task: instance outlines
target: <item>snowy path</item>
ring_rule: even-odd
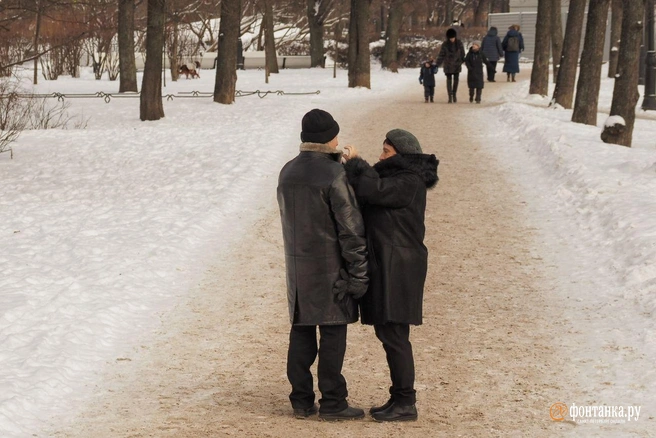
[[[284,370],[288,331],[281,235],[274,193],[269,207],[232,253],[221,258],[190,295],[189,301],[166,316],[156,341],[130,356],[118,358],[85,412],[69,425],[53,424],[54,437],[110,436],[114,437],[323,436],[373,437],[388,436],[558,436],[579,427],[570,422],[556,423],[549,418],[548,408],[565,394],[575,400],[579,393],[564,342],[553,340],[555,333],[572,332],[557,301],[549,299],[554,270],[546,266],[536,245],[536,231],[530,227],[522,191],[506,179],[499,163],[485,151],[485,129],[476,126],[476,111],[485,111],[485,105],[444,105],[443,87],[438,84],[437,104],[423,105],[416,85],[375,109],[343,108],[335,115],[342,126],[342,140],[358,145],[365,159],[376,161],[384,133],[393,126],[407,128],[421,139],[439,139],[438,144],[423,146],[440,157],[440,184],[429,194],[426,242],[431,255],[425,300],[425,324],[412,331],[417,371],[419,421],[407,425],[377,424],[370,420],[337,424],[293,420],[287,398],[289,389]],[[387,399],[388,376],[383,352],[371,327],[351,325],[344,373],[349,382],[350,403],[366,408]],[[502,90],[502,83],[485,88],[484,99]]]

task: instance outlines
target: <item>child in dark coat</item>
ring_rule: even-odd
[[[437,67],[432,59],[427,61],[423,64],[421,68],[419,77],[419,81],[424,87],[424,91],[425,103],[432,102],[434,101],[435,75],[437,72]]]
[[[485,55],[480,50],[480,41],[474,41],[468,53],[465,58],[465,63],[468,69],[468,73],[467,78],[469,90],[469,99],[470,103],[473,103],[475,94],[475,100],[478,105],[481,101],[482,90],[484,86],[484,72],[483,67],[484,65],[489,66],[488,61]]]

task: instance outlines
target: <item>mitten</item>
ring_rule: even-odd
[[[347,294],[351,295],[355,299],[359,299],[367,292],[367,285],[349,276],[346,270],[342,268],[340,271],[340,279],[335,282],[333,289],[333,293],[337,296],[337,300],[341,302]]]
[[[419,82],[421,84],[423,84],[423,81],[420,77]]]

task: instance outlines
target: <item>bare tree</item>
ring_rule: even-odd
[[[319,66],[323,67],[324,61],[324,41],[323,37],[324,31],[324,24],[333,8],[334,0],[306,0],[307,6],[307,17],[309,26],[310,40],[310,46],[311,66],[315,67]]]
[[[135,11],[136,9],[135,0],[119,0],[118,7],[118,36],[119,58],[119,68],[120,72],[119,79],[119,93],[130,92],[138,92],[136,70],[134,36],[135,24]]]
[[[351,7],[349,27],[348,70],[348,80],[350,88],[361,87],[371,88],[370,81],[370,60],[369,37],[369,27],[370,6],[371,0],[351,0]]]
[[[487,26],[488,14],[490,7],[490,0],[479,0],[478,5],[475,10],[474,21],[473,23],[474,27],[483,27]]]
[[[385,33],[385,45],[383,50],[381,62],[384,69],[390,69],[395,72],[397,72],[398,50],[398,41],[404,13],[404,0],[392,0],[390,4],[387,25],[387,29]]]
[[[601,139],[606,143],[612,143],[630,147],[632,142],[632,136],[635,119],[635,109],[639,98],[638,85],[640,48],[645,6],[645,0],[634,0],[625,4],[622,22],[621,43],[619,49],[619,57],[617,65],[617,73],[615,81],[610,116],[621,116],[625,123],[607,123],[601,135]]]
[[[538,7],[536,27],[535,52],[529,91],[530,94],[538,94],[544,96],[548,95],[549,75],[549,65],[550,43],[553,0],[539,0]]]
[[[570,0],[565,33],[555,88],[551,104],[557,104],[567,109],[572,108],[572,103],[578,62],[581,37],[585,13],[586,0]]]
[[[263,26],[265,34],[265,47],[266,65],[269,73],[279,73],[276,51],[276,47],[274,33],[274,18],[272,0],[264,0],[265,14],[264,12]]]
[[[236,70],[237,62],[237,44],[240,33],[241,4],[240,0],[222,0],[221,5],[221,19],[219,35],[218,54],[213,102],[225,104],[234,104],[237,78]]]
[[[562,14],[561,0],[552,0],[553,2],[552,6],[551,29],[551,46],[553,70],[553,81],[556,82],[558,75],[559,64],[561,56],[563,43]]]
[[[612,0],[611,5],[611,24],[610,47],[609,60],[608,77],[614,78],[617,70],[620,41],[622,30],[623,0]]]
[[[151,120],[158,120],[164,117],[162,97],[162,55],[164,43],[164,28],[166,16],[166,0],[148,0],[147,32],[146,39],[146,59],[141,89],[140,102],[140,118],[142,121]]]
[[[596,125],[597,121],[597,113],[603,57],[604,40],[610,0],[590,0],[588,11],[588,17],[583,52],[581,58],[579,78],[577,83],[576,98],[572,118],[572,122]]]

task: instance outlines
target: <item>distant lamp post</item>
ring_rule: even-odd
[[[656,53],[654,29],[655,24],[654,15],[655,0],[646,0],[646,34],[645,34],[647,49],[645,80],[645,93],[642,105],[642,110],[656,110]]]

